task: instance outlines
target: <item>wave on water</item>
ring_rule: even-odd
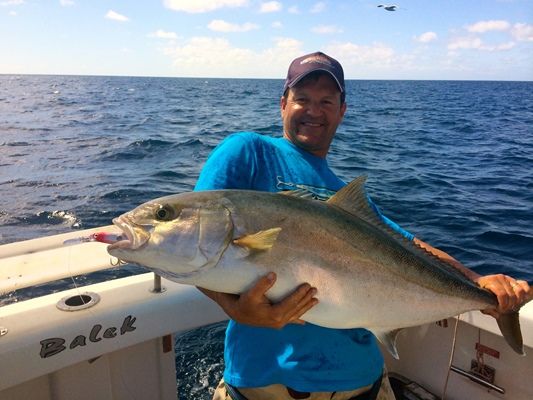
[[[35,214],[22,214],[12,215],[5,211],[0,211],[0,221],[5,226],[36,225],[62,225],[69,228],[80,228],[81,222],[74,212],[67,210],[57,210],[53,211],[41,211]]]
[[[194,151],[195,148],[200,148],[204,145],[200,139],[191,139],[181,142],[176,142],[158,139],[142,139],[131,142],[123,148],[115,149],[105,150],[100,157],[99,161],[123,161],[148,158],[151,157],[160,157],[163,155],[170,155],[185,151]]]
[[[31,146],[31,143],[23,141],[14,141],[12,142],[6,142],[0,143],[0,146],[4,146],[19,147]]]
[[[180,179],[184,179],[188,177],[188,175],[187,174],[172,170],[162,170],[154,173],[150,176],[157,178],[165,178]]]
[[[222,372],[224,363],[223,356],[223,343],[227,322],[222,322],[190,331],[177,336],[175,341],[177,381],[181,383],[178,387],[178,398],[189,399],[211,399],[215,388],[222,377]]]

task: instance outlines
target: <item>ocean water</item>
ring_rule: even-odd
[[[158,78],[0,75],[0,244],[108,224],[112,218],[150,199],[192,189],[205,159],[220,140],[234,131],[250,130],[269,135],[280,135],[282,129],[279,111],[279,99],[283,82],[279,80]],[[348,109],[328,159],[329,164],[346,182],[362,174],[368,175],[367,190],[386,215],[424,240],[448,252],[479,273],[503,272],[533,283],[533,82],[413,81],[354,81],[347,81]],[[223,326],[219,324],[182,335],[177,340],[177,362],[180,397],[193,399],[210,399],[210,389],[221,375]],[[21,290],[0,298],[0,305],[72,286],[70,279],[30,290]],[[140,273],[139,267],[129,266],[73,279],[79,285]]]

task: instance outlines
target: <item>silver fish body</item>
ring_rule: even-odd
[[[273,270],[277,275],[276,283],[266,295],[273,301],[280,300],[305,281],[317,288],[319,303],[301,318],[316,325],[334,328],[365,328],[373,332],[397,357],[394,342],[398,329],[435,321],[468,311],[495,306],[498,302],[493,294],[480,288],[462,273],[394,232],[379,219],[368,205],[364,191],[364,178],[358,178],[326,202],[306,199],[299,196],[251,191],[227,190],[185,193],[166,197],[146,203],[114,220],[115,224],[123,230],[128,239],[108,247],[109,253],[122,260],[137,263],[172,280],[221,292],[240,294],[250,288],[258,278]],[[520,330],[516,334],[517,314],[499,326],[516,352],[522,352]]]

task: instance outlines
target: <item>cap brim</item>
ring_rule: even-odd
[[[291,88],[293,87],[306,76],[314,72],[318,71],[322,71],[326,72],[333,78],[342,94],[344,91],[341,84],[332,72],[326,69],[322,68],[317,68],[310,71],[306,71],[306,72],[301,74],[290,83],[292,84],[287,85],[287,88]]]

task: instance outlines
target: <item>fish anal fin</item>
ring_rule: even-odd
[[[233,243],[239,246],[244,247],[250,250],[255,250],[262,251],[271,249],[277,239],[278,235],[282,229],[278,227],[260,231],[253,234],[243,236],[237,239],[233,239]]]
[[[509,313],[501,314],[496,319],[502,335],[511,348],[517,353],[521,355],[526,356],[523,348],[523,341],[521,331],[520,329],[519,314],[518,312]]]
[[[393,357],[398,360],[399,356],[397,351],[396,344],[397,337],[399,332],[403,330],[403,328],[393,330],[389,331],[372,331],[372,332]]]

